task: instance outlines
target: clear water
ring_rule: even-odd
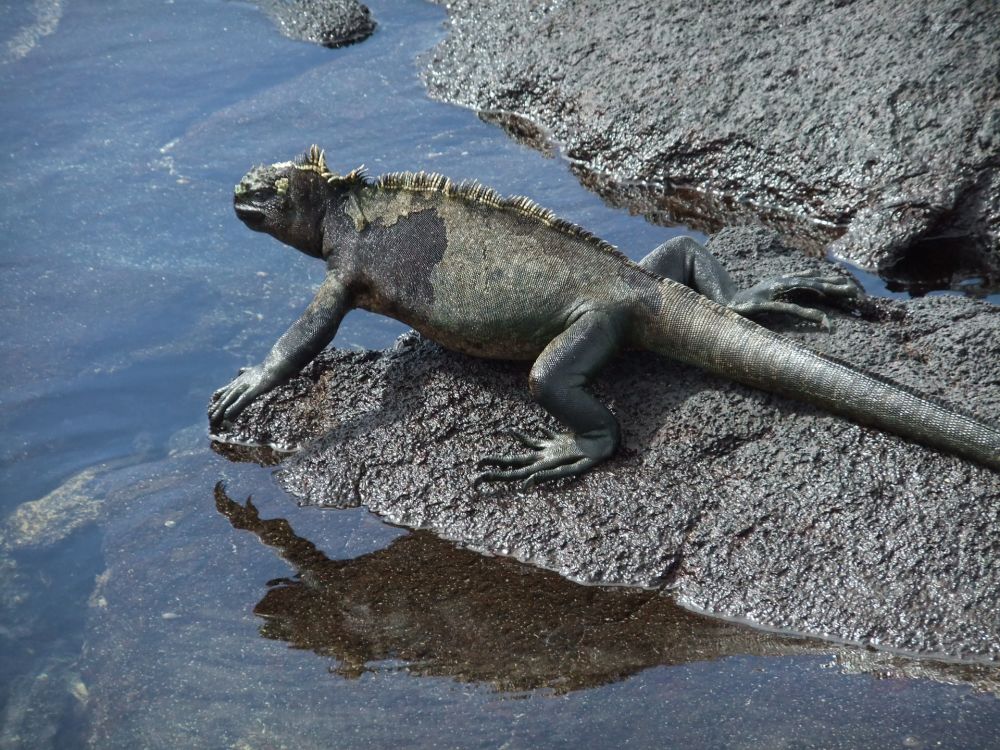
[[[577,184],[564,165],[518,145],[468,112],[426,99],[413,58],[440,37],[443,12],[418,0],[370,2],[381,28],[367,43],[335,51],[285,40],[251,4],[206,0],[85,3],[74,0],[28,0],[0,6],[0,261],[2,265],[0,430],[0,747],[620,747],[995,747],[1000,739],[1000,700],[963,684],[851,674],[822,652],[772,656],[723,649],[712,657],[647,662],[612,679],[566,691],[545,687],[506,689],[496,680],[463,677],[460,669],[421,669],[418,656],[389,653],[350,673],[333,647],[300,647],[266,634],[253,606],[293,570],[276,552],[217,512],[212,490],[221,479],[236,500],[252,494],[263,518],[283,518],[333,560],[359,561],[406,535],[363,512],[298,509],[277,491],[266,468],[230,464],[210,451],[204,419],[207,397],[241,366],[258,360],[309,299],[322,268],[243,228],[231,213],[231,187],[252,163],[292,158],[315,141],[327,149],[330,166],[345,171],[363,162],[374,172],[420,168],[481,180],[505,193],[524,193],[638,256],[676,233],[609,208]],[[383,348],[404,329],[391,321],[355,312],[346,320],[336,345]]]

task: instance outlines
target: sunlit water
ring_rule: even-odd
[[[487,681],[430,675],[393,658],[347,674],[334,654],[291,648],[280,637],[264,636],[254,609],[270,582],[291,574],[287,562],[217,512],[212,489],[222,479],[236,500],[252,493],[263,518],[282,517],[332,559],[350,560],[385,547],[402,534],[362,511],[299,509],[277,491],[266,469],[229,463],[209,451],[204,416],[208,396],[244,365],[257,361],[305,305],[322,274],[321,266],[245,229],[231,213],[231,187],[252,163],[289,159],[317,141],[340,172],[364,163],[374,172],[420,168],[483,181],[504,193],[524,193],[638,256],[677,233],[609,208],[578,185],[564,164],[518,145],[470,113],[426,98],[413,58],[441,37],[442,10],[417,1],[369,2],[381,26],[369,42],[335,51],[285,40],[255,7],[236,2],[134,0],[100,3],[50,0],[0,8],[0,54],[0,228],[2,373],[0,388],[0,519],[0,747],[506,747],[993,747],[1000,731],[1000,701],[962,686],[846,675],[823,656],[742,656],[649,668],[605,684],[563,693],[548,688],[507,691]],[[404,329],[393,321],[353,312],[337,337],[337,346],[385,347]]]

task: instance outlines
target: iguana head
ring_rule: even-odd
[[[349,178],[360,179],[362,174],[357,169],[345,178],[335,175],[327,168],[323,152],[314,145],[300,161],[258,166],[251,169],[235,187],[234,206],[237,216],[251,229],[267,233],[307,254],[322,257],[323,219],[329,202],[328,197],[336,184]]]

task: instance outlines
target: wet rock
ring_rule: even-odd
[[[484,455],[516,449],[504,430],[558,427],[528,398],[526,364],[488,362],[451,353],[412,334],[384,353],[327,351],[292,382],[253,403],[226,437],[230,441],[306,446],[281,466],[278,482],[302,502],[324,506],[364,505],[393,523],[432,531],[474,549],[509,556],[559,572],[573,581],[664,588],[692,608],[759,624],[900,650],[1000,660],[1000,569],[997,552],[1000,547],[1000,475],[976,465],[824,413],[815,408],[706,376],[698,371],[643,352],[620,357],[597,379],[593,390],[618,415],[625,437],[616,457],[581,478],[526,491],[503,484],[474,489],[475,462]],[[852,314],[839,312],[833,335],[795,324],[783,329],[793,338],[987,417],[1000,415],[998,308],[955,296],[910,301],[867,300]],[[710,246],[743,283],[788,269],[788,250],[764,230],[734,229],[717,234]],[[796,258],[797,267],[823,263]]]
[[[956,276],[1000,271],[1000,5],[944,0],[915,4],[835,2],[714,3],[709,6],[680,2],[605,3],[598,0],[550,4],[461,0],[447,3],[450,36],[426,58],[425,82],[433,96],[474,108],[527,142],[560,144],[584,181],[612,199],[648,213],[710,232],[753,216],[818,250],[829,244],[838,255],[897,280],[945,285]]]
[[[294,39],[311,42],[334,48],[344,46],[364,40],[374,32],[376,25],[368,8],[356,0],[254,0],[274,21],[284,35]]]

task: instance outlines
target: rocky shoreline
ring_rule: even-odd
[[[433,96],[474,109],[521,139],[550,148],[555,144],[575,166],[582,181],[610,200],[661,220],[713,233],[724,226],[760,222],[779,230],[792,245],[820,254],[828,248],[837,256],[899,282],[942,287],[976,274],[1000,279],[1000,67],[1000,7],[943,0],[902,7],[897,3],[772,3],[765,6],[728,1],[702,5],[678,2],[607,3],[595,0],[540,4],[523,0],[449,0],[448,37],[423,59],[425,83]]]
[[[233,459],[279,463],[278,483],[305,504],[347,507],[363,504],[392,523],[433,532],[475,550],[517,558],[583,583],[619,584],[669,592],[689,608],[758,625],[892,650],[1000,662],[1000,574],[994,561],[999,547],[1000,477],[988,470],[803,406],[718,380],[649,355],[628,355],[609,367],[594,389],[618,414],[624,429],[623,450],[585,478],[525,492],[499,485],[481,492],[470,484],[479,456],[511,449],[503,429],[543,427],[546,418],[527,396],[525,366],[469,360],[411,334],[387,352],[327,352],[290,383],[255,402],[215,447]],[[711,248],[743,283],[825,263],[800,254],[830,252],[906,284],[942,286],[971,273],[994,279],[1000,266],[1000,39],[992,33],[999,11],[939,0],[915,10],[880,3],[786,4],[766,9],[722,1],[706,11],[675,2],[631,4],[458,0],[448,3],[448,37],[423,58],[425,84],[434,96],[469,107],[538,150],[561,151],[580,180],[615,205],[710,232],[737,223],[713,237]],[[965,298],[928,298],[905,303],[870,299],[837,314],[833,335],[775,319],[770,322],[801,342],[990,418],[1000,412],[996,307]],[[272,446],[302,448],[289,457]]]

